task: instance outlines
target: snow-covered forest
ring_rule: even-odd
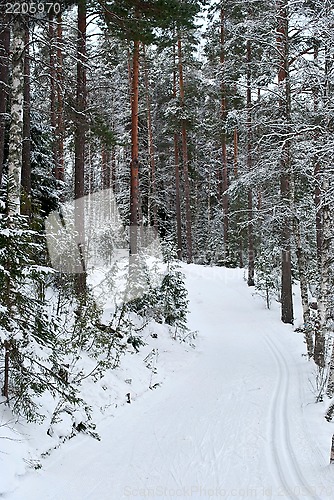
[[[74,499],[254,497],[331,498],[334,493],[334,437],[333,250],[334,52],[334,4],[332,0],[82,0],[9,2],[0,2],[0,496],[29,500],[33,498]]]

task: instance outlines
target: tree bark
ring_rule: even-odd
[[[179,158],[179,140],[177,131],[175,129],[174,136],[174,154],[175,176],[175,199],[176,221],[177,245],[177,258],[182,261],[182,252],[183,248],[182,243],[182,219],[181,214],[180,191],[180,181]],[[174,66],[173,77],[173,96],[176,102],[177,94],[177,86],[176,63],[176,50],[174,44],[173,49]]]
[[[179,260],[182,260],[182,220],[181,215],[180,192],[180,183],[179,160],[178,137],[177,133],[174,133],[174,150],[175,172],[175,198],[176,212],[177,234],[177,256]]]
[[[331,175],[325,165],[330,166],[332,159],[330,153],[326,163],[322,165],[317,157],[315,166],[316,198],[316,224],[317,238],[318,270],[320,282],[317,304],[317,319],[315,327],[315,335],[314,360],[320,369],[326,368],[327,342],[329,340],[329,346],[332,349],[326,390],[329,397],[334,396],[334,352],[329,323],[332,315],[331,294],[332,296],[332,257],[333,253],[332,242],[333,228],[331,194],[332,188]],[[324,52],[324,81],[322,85],[323,96],[322,105],[322,110],[329,110],[331,105],[330,100],[331,93],[330,84],[333,63],[331,55],[330,41],[326,36],[323,44]],[[326,1],[324,4],[324,15],[326,18],[330,15],[331,3]],[[318,89],[314,93],[314,98],[315,112],[318,108]],[[331,119],[330,110],[326,120],[327,128]],[[317,51],[315,51],[315,60],[317,61]],[[324,155],[322,155],[322,163],[324,160]],[[318,143],[318,137],[316,139]]]
[[[117,186],[117,174],[116,167],[117,169],[116,156],[116,149],[114,145],[111,148],[111,162],[110,166],[111,170],[110,174],[111,180],[110,178],[111,187],[113,190],[115,196],[116,196]]]
[[[139,102],[139,41],[135,40],[134,42],[132,61],[133,59],[131,81],[131,86],[132,90],[131,95],[131,160],[130,173],[131,177],[130,184],[130,263],[131,261],[131,257],[135,259],[138,252],[138,218],[139,196],[139,137],[138,124]]]
[[[64,180],[64,99],[63,95],[64,91],[63,58],[63,46],[62,23],[62,16],[60,12],[57,16],[56,33],[56,40],[57,44],[56,53],[56,82],[57,96],[56,119],[56,139],[57,147],[56,170],[56,178],[63,182]],[[84,59],[83,63],[85,63],[86,55],[87,54],[83,53]],[[83,49],[86,50],[84,41]],[[84,75],[84,81],[87,79]]]
[[[331,250],[332,226],[332,220],[328,197],[329,183],[327,177],[324,177],[321,189],[322,195],[322,244],[320,262],[321,268],[319,297],[317,303],[317,317],[315,329],[314,361],[320,368],[324,368],[326,363],[325,358],[326,352],[326,337],[328,333],[328,324],[331,312],[329,306],[329,298],[331,294],[331,263],[332,259]],[[327,388],[329,394],[333,395],[334,391],[334,350],[332,356],[328,383]]]
[[[4,381],[2,390],[2,394],[6,399],[7,405],[9,402],[9,376],[10,356],[10,342],[6,341],[4,343],[5,352],[4,361]]]
[[[280,190],[282,206],[286,214],[282,223],[281,240],[282,250],[281,263],[281,318],[284,323],[293,323],[292,281],[291,270],[291,161],[290,149],[291,135],[291,98],[289,68],[288,31],[288,4],[287,0],[277,0],[277,19],[278,23],[277,36],[277,45],[279,57],[278,78],[278,89],[280,94],[279,111],[284,124],[282,132],[285,137],[281,147],[280,170]]]
[[[50,78],[50,123],[53,135],[56,133],[56,72],[55,39],[55,33],[54,20],[53,13],[50,12],[49,17],[49,44]],[[55,138],[52,143],[53,161],[53,174],[57,179],[57,143]]]
[[[187,263],[192,263],[192,223],[191,218],[190,195],[189,168],[187,137],[187,131],[186,120],[182,118],[181,123],[182,153],[184,185],[186,220],[186,231],[187,253]],[[185,106],[185,96],[184,85],[183,70],[182,47],[181,37],[179,33],[178,38],[178,58],[179,80],[180,101],[181,109],[184,110]]]
[[[251,41],[247,39],[246,46],[246,56],[247,68],[246,72],[247,84],[247,157],[247,169],[250,173],[252,169],[252,147],[253,149],[252,140],[252,106],[251,85],[252,81],[251,64],[252,60],[251,47]],[[252,189],[249,187],[247,196],[248,200],[248,211],[247,209],[248,222],[248,281],[247,279],[248,286],[255,286],[254,277],[254,238],[253,215],[253,200]]]
[[[233,167],[234,179],[238,179],[238,145],[239,137],[238,130],[237,126],[235,126],[233,136]],[[238,237],[238,249],[239,263],[239,267],[242,268],[244,267],[243,256],[243,236],[241,232],[240,233]],[[236,214],[236,224],[238,225],[240,222],[240,215]]]
[[[297,257],[297,261],[299,274],[299,278],[303,315],[303,319],[304,325],[303,327],[305,340],[309,359],[313,357],[313,352],[314,348],[313,341],[313,329],[311,323],[310,309],[309,305],[308,294],[308,282],[306,274],[306,264],[304,252],[302,243],[301,239],[299,219],[295,218],[294,221],[294,234],[296,247]]]
[[[8,211],[9,215],[20,214],[20,199],[22,160],[23,119],[24,89],[24,60],[25,38],[25,30],[19,18],[17,18],[13,21],[11,51],[12,57],[12,74],[11,97],[11,121],[9,133],[9,146],[8,169],[9,186],[8,189]]]
[[[2,176],[4,160],[5,133],[6,125],[6,115],[9,90],[8,84],[9,78],[9,62],[10,40],[10,35],[9,20],[5,14],[0,24],[0,187],[2,183]]]
[[[333,205],[330,206],[329,195],[332,189],[332,184],[330,172],[323,172],[323,186],[321,195],[322,201],[322,219],[323,227],[321,257],[321,288],[327,288],[322,298],[325,318],[326,322],[323,328],[316,329],[316,346],[315,351],[318,351],[317,345],[319,344],[319,352],[323,343],[324,359],[326,362],[326,342],[328,337],[331,349],[331,353],[327,385],[326,390],[327,396],[332,398],[334,394],[334,343],[330,336],[332,332],[328,332],[328,321],[332,316],[331,298],[333,282],[332,269],[332,260],[333,250],[332,246],[333,230],[332,209]],[[333,62],[330,43],[327,39],[325,46],[325,74],[324,105],[325,109],[330,109],[331,83],[331,77],[333,70]],[[331,2],[326,2],[326,15],[330,16]],[[331,120],[331,115],[329,111],[327,122]],[[329,166],[331,163],[331,155],[330,159]]]
[[[146,95],[147,117],[148,139],[148,148],[150,167],[150,179],[152,202],[149,200],[148,204],[149,208],[152,203],[153,221],[153,227],[157,230],[158,226],[157,213],[157,203],[156,180],[155,150],[153,138],[153,132],[151,110],[151,99],[150,92],[149,79],[146,56],[145,46],[143,43],[144,70],[145,87]]]
[[[317,154],[314,159],[314,202],[316,210],[316,238],[317,254],[317,258],[319,273],[319,275],[321,271],[320,267],[321,261],[322,235],[322,225],[321,202],[321,165],[318,158]],[[314,110],[315,116],[318,112],[319,106],[319,90],[317,86],[313,90],[313,100]],[[319,43],[315,39],[314,46],[314,63],[316,67],[318,65]],[[317,144],[319,137],[319,133],[316,131],[314,134],[314,140]]]
[[[22,157],[22,168],[21,183],[22,187],[21,210],[21,214],[29,215],[31,211],[31,130],[30,107],[30,65],[29,42],[30,44],[29,28],[25,27],[25,45],[24,68],[24,94],[23,117],[23,134]]]
[[[85,118],[87,92],[86,85],[86,0],[80,0],[78,4],[78,19],[77,58],[77,78],[76,101],[75,138],[75,155],[74,190],[75,201],[84,197],[85,159],[86,129],[86,116]],[[85,247],[85,216],[83,203],[75,203],[75,227],[78,239],[77,244],[81,261],[75,276],[76,292],[78,296],[84,296],[86,289]]]
[[[239,127],[235,126],[233,134],[233,152],[234,150],[233,157],[233,166],[234,178],[237,179],[238,177],[238,128]]]
[[[220,13],[220,53],[221,77],[221,110],[222,132],[222,192],[223,211],[224,245],[224,252],[225,260],[228,261],[230,255],[229,246],[229,202],[227,192],[229,183],[228,176],[227,154],[226,137],[226,129],[225,131],[226,123],[227,110],[226,99],[226,91],[224,71],[225,71],[225,11],[222,6]]]
[[[110,167],[110,154],[105,144],[102,144],[101,154],[102,182],[102,188],[105,189],[109,189],[111,184]]]

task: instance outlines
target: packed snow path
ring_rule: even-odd
[[[303,350],[302,338],[289,326],[281,325],[277,311],[267,311],[261,299],[253,297],[242,278],[242,271],[190,266],[185,267],[190,298],[189,326],[199,332],[197,349],[185,354],[184,366],[173,373],[161,388],[148,392],[130,405],[126,405],[114,418],[106,418],[100,427],[101,443],[84,435],[66,443],[43,462],[43,469],[23,477],[17,491],[7,496],[11,500],[49,499],[60,500],[118,500],[122,498],[214,498],[329,499],[334,497],[333,471],[328,465],[328,451],[325,447],[328,437],[313,429],[314,406],[304,403],[313,400],[308,393],[309,364],[301,354]]]

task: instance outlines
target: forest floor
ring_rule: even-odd
[[[198,331],[195,349],[190,348],[174,351],[175,358],[166,364],[163,383],[153,391],[147,390],[129,404],[125,404],[112,415],[106,415],[99,424],[100,442],[86,435],[79,435],[65,443],[42,460],[42,469],[28,471],[18,477],[14,491],[1,495],[8,500],[82,500],[87,499],[110,500],[126,498],[178,499],[222,498],[229,499],[256,498],[329,499],[334,497],[334,466],[329,465],[330,444],[334,426],[324,420],[324,403],[315,404],[313,384],[315,370],[313,363],[307,360],[302,335],[280,322],[278,303],[267,311],[263,300],[247,287],[241,270],[183,265],[190,301],[189,327]],[[163,350],[173,349],[166,345],[159,350],[163,361]]]

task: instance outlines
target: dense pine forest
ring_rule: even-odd
[[[125,351],[139,352],[144,342],[140,332],[149,321],[168,325],[174,339],[190,337],[186,326],[187,294],[178,262],[245,269],[246,284],[263,297],[267,308],[279,301],[282,323],[291,324],[304,336],[305,354],[315,366],[315,400],[334,396],[333,307],[332,185],[334,138],[334,6],[332,0],[82,0],[7,2],[1,3],[0,48],[0,364],[1,403],[15,414],[32,421],[43,420],[43,394],[55,400],[54,421],[68,405],[85,408],[87,418],[81,429],[93,428],[80,387],[85,378],[97,379],[121,364]],[[299,286],[304,322],[294,323],[293,286]],[[94,273],[100,268],[104,282],[98,298],[94,292]],[[104,312],[103,300],[106,296],[115,303],[108,317]],[[326,419],[332,420],[334,403],[329,405]],[[82,369],[81,358],[87,356],[89,369]],[[122,258],[114,258],[120,248],[126,251]]]

